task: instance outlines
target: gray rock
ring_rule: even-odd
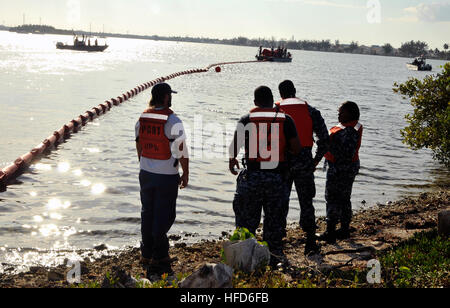
[[[447,237],[450,235],[450,212],[448,209],[447,211],[443,211],[438,214],[438,231],[439,235]]]
[[[101,244],[101,245],[96,246],[93,248],[97,251],[103,251],[108,249],[108,248],[105,244]]]
[[[65,278],[64,274],[63,274],[59,272],[54,271],[50,271],[49,273],[48,271],[48,281],[52,281],[55,282],[59,281],[63,281]]]
[[[191,275],[180,282],[179,285],[180,288],[232,288],[232,280],[233,270],[228,266],[224,264],[205,264],[204,266],[195,272]]]
[[[270,253],[269,249],[265,246],[261,245],[253,238],[244,241],[232,242],[227,242],[223,245],[226,264],[236,270],[242,271],[248,273],[250,273],[270,263]]]

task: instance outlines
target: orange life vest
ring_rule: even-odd
[[[250,131],[249,142],[248,149],[246,146],[246,159],[250,162],[282,162],[286,161],[285,153],[286,145],[286,140],[284,130],[284,122],[286,121],[286,117],[285,113],[276,108],[256,108],[250,111],[250,123],[256,125],[252,125]],[[274,153],[272,152],[278,153],[278,158],[272,156],[268,153]],[[274,142],[273,137],[278,137],[278,142]],[[267,153],[260,152],[262,151],[267,151]]]
[[[140,118],[139,142],[142,148],[142,156],[146,158],[160,160],[169,160],[172,156],[170,145],[170,141],[165,134],[164,127],[168,120],[169,115],[173,114],[173,111],[168,108],[163,110],[156,110],[150,108],[143,112]]]
[[[352,161],[355,162],[359,161],[359,150],[361,146],[363,130],[363,126],[358,121],[354,121],[344,124],[340,124],[334,127],[330,130],[330,140],[332,140],[335,134],[336,135],[339,131],[343,130],[348,127],[352,127],[357,131],[359,135],[359,139],[356,152],[354,157]],[[332,152],[328,152],[325,156],[325,158],[329,161],[333,163],[337,162],[336,161],[335,157],[330,153]]]
[[[301,100],[297,98],[290,98],[276,103],[280,108],[283,111],[287,114],[292,117],[295,123],[300,141],[302,147],[313,147],[314,143],[313,134],[313,124],[311,116],[309,112],[307,102]]]

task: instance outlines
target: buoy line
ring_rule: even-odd
[[[87,111],[83,114],[72,120],[54,132],[32,150],[16,159],[13,163],[4,168],[0,172],[0,192],[5,191],[7,186],[16,178],[24,172],[33,162],[37,160],[45,153],[52,150],[54,146],[60,143],[69,137],[73,133],[77,133],[79,129],[95,119],[111,110],[113,106],[120,105],[133,97],[157,84],[185,75],[208,72],[211,68],[216,67],[216,73],[222,72],[220,66],[236,64],[256,63],[265,61],[237,61],[233,62],[225,62],[212,64],[202,69],[193,69],[171,74],[167,76],[158,78],[140,85],[130,90],[115,98],[112,98]]]

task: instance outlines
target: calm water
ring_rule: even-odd
[[[181,192],[178,201],[177,221],[170,233],[180,235],[194,233],[189,241],[219,237],[222,230],[233,230],[234,217],[231,205],[235,188],[235,177],[227,172],[226,141],[232,133],[225,130],[252,107],[254,88],[264,84],[276,91],[279,81],[292,78],[300,95],[321,111],[329,128],[336,123],[337,107],[345,100],[357,101],[362,110],[362,122],[366,129],[361,153],[362,169],[354,188],[353,205],[359,209],[363,200],[372,205],[415,193],[449,176],[434,164],[428,151],[413,152],[402,144],[399,130],[405,125],[404,115],[412,110],[408,103],[392,92],[393,82],[404,82],[409,77],[424,77],[425,73],[408,71],[405,66],[407,59],[343,54],[292,51],[294,58],[293,64],[254,63],[225,66],[220,74],[212,72],[179,77],[169,82],[180,93],[174,97],[173,108],[193,132],[198,130],[198,122],[203,121],[205,146],[196,138],[191,141],[191,177],[190,188]],[[0,193],[0,263],[21,266],[58,263],[75,249],[88,249],[105,242],[111,249],[137,245],[140,237],[140,211],[138,171],[134,140],[134,125],[151,95],[147,90],[89,125],[35,165],[4,193]],[[229,61],[252,60],[256,52],[255,48],[121,39],[108,39],[109,49],[103,53],[82,53],[55,50],[56,41],[70,41],[70,37],[63,36],[16,34],[0,31],[0,167],[3,167],[38,144],[53,131],[85,111],[144,82],[179,71],[205,67],[212,63]],[[325,175],[321,170],[316,172],[318,193],[315,202],[317,214],[324,215],[324,193]],[[291,204],[290,221],[296,221],[300,215],[296,196]],[[428,61],[437,69],[443,61]],[[203,159],[198,155],[203,148]]]

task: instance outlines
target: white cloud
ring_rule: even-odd
[[[445,2],[443,3],[438,3],[426,4],[422,3],[416,6],[412,7],[408,7],[403,10],[407,15],[396,20],[414,22],[445,22],[450,21],[450,2]]]

